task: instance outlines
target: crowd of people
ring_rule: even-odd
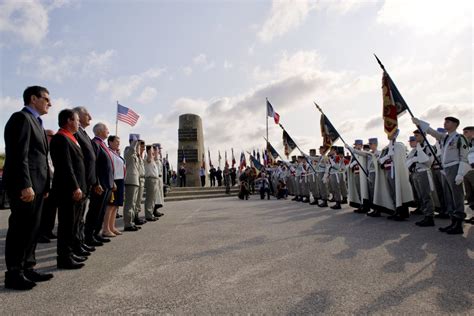
[[[130,134],[129,143],[122,153],[120,137],[110,134],[105,123],[96,123],[92,129],[94,137],[89,136],[85,129],[91,124],[92,116],[84,106],[60,110],[58,117],[59,131],[44,130],[41,116],[46,115],[51,105],[49,92],[45,87],[31,86],[23,92],[24,108],[11,116],[5,127],[5,159],[3,183],[9,197],[11,210],[5,247],[6,268],[5,288],[27,290],[53,277],[52,273],[41,273],[36,270],[35,251],[38,241],[47,242],[57,237],[57,267],[61,269],[80,269],[94,250],[122,233],[116,226],[115,221],[119,207],[123,207],[124,232],[136,232],[146,221],[157,221],[163,214],[158,210],[164,206],[164,176],[167,172],[161,157],[161,145],[157,143],[148,145],[136,134]],[[465,200],[474,211],[474,126],[465,126],[461,135],[457,131],[461,122],[456,117],[445,117],[443,128],[433,129],[428,123],[413,117],[413,122],[418,128],[409,139],[410,150],[401,142],[397,141],[398,133],[390,134],[387,145],[379,150],[378,138],[370,138],[365,145],[361,139],[346,148],[350,154],[346,156],[344,147],[321,146],[318,155],[314,149],[307,155],[296,157],[290,162],[280,161],[262,168],[259,175],[255,167],[238,171],[226,165],[223,171],[210,166],[210,186],[225,184],[227,194],[239,180],[239,198],[246,199],[258,189],[261,199],[274,197],[285,200],[292,194],[294,201],[304,202],[324,208],[341,209],[343,203],[355,207],[354,211],[374,218],[388,212],[390,220],[403,221],[410,217],[409,206],[415,209],[410,213],[424,215],[423,219],[415,223],[420,227],[435,227],[435,218],[451,218],[450,225],[438,229],[448,234],[463,234],[463,222],[474,223],[474,218],[466,220]],[[171,178],[176,181],[179,175],[180,186],[186,186],[186,171],[184,163]],[[206,170],[200,168],[201,185],[205,186]],[[428,142],[427,135],[434,137],[436,142],[432,147]],[[57,212],[58,223],[57,236],[53,234]],[[140,217],[144,197],[144,218]]]
[[[427,123],[414,117],[413,124],[419,127],[408,140],[411,149],[407,149],[404,143],[397,141],[398,131],[388,137],[388,144],[379,151],[378,138],[370,138],[366,144],[360,139],[356,140],[353,146],[345,146],[349,153],[345,155],[345,147],[329,146],[320,146],[318,156],[315,149],[310,150],[310,154],[296,157],[290,162],[280,160],[263,168],[258,177],[256,167],[246,167],[239,176],[240,186],[239,198],[246,199],[255,191],[255,183],[258,183],[261,199],[270,198],[270,193],[279,199],[292,195],[294,201],[305,202],[322,208],[341,209],[342,204],[349,204],[355,208],[353,212],[379,218],[384,213],[388,214],[388,220],[405,221],[410,214],[423,215],[423,219],[414,223],[420,227],[435,227],[435,218],[451,219],[450,225],[438,229],[449,234],[463,234],[463,222],[474,224],[474,216],[467,220],[464,201],[474,211],[474,126],[463,127],[463,135],[457,132],[460,122],[456,117],[445,117],[443,128],[434,129]],[[437,142],[433,145],[428,144],[427,135],[432,136]],[[409,207],[415,208],[410,213]],[[329,206],[328,202],[335,203]]]
[[[160,144],[147,145],[137,134],[130,134],[129,144],[122,153],[120,137],[109,134],[108,127],[103,123],[96,123],[93,127],[94,138],[90,138],[85,129],[91,124],[92,116],[84,106],[60,110],[58,117],[59,131],[44,130],[41,116],[46,115],[51,105],[49,92],[45,87],[31,86],[23,92],[24,108],[11,116],[5,127],[5,159],[3,182],[9,198],[11,211],[5,245],[5,258],[7,270],[5,274],[5,288],[29,291],[38,282],[48,281],[53,277],[53,273],[41,273],[35,269],[36,261],[35,252],[38,241],[47,242],[57,237],[57,267],[61,269],[81,269],[92,252],[122,233],[115,225],[118,208],[123,207],[124,232],[135,232],[148,221],[157,221],[163,214],[158,210],[164,205],[163,164]],[[145,192],[144,219],[140,215],[142,211],[142,198]],[[53,232],[57,213],[57,236]]]

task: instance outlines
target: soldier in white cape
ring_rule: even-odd
[[[362,140],[356,140],[355,143],[356,147],[352,148],[346,144],[346,148],[351,152],[352,156],[351,161],[347,170],[349,200],[350,205],[357,208],[353,211],[356,213],[367,213],[370,209],[370,201],[368,183],[368,179],[364,171],[360,167],[359,162],[365,170],[368,171],[367,156],[369,153],[361,151],[359,145],[362,145]],[[357,161],[353,158],[357,158]]]
[[[408,204],[413,201],[413,193],[411,185],[409,181],[409,175],[408,170],[405,164],[406,156],[406,148],[404,144],[400,142],[395,142],[399,132],[398,130],[389,137],[389,143],[382,151],[378,160],[379,166],[376,170],[374,201],[375,205],[392,213],[388,218],[398,221],[402,221],[409,217]]]

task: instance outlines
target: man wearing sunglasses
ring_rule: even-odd
[[[4,170],[4,184],[10,200],[11,212],[5,246],[5,258],[7,269],[5,276],[5,287],[18,290],[28,290],[34,287],[37,282],[47,281],[52,278],[53,274],[42,274],[33,269],[36,264],[35,253],[44,197],[47,196],[50,188],[48,158],[48,144],[42,122],[41,116],[47,114],[51,105],[49,97],[49,92],[46,88],[38,86],[27,87],[23,94],[24,108],[20,111],[12,114],[5,127],[4,135],[6,156]]]

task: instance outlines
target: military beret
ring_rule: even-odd
[[[454,117],[448,116],[449,117],[445,117],[444,119],[455,123],[459,125],[460,123],[459,119],[458,119]]]

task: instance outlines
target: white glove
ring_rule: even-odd
[[[379,159],[379,163],[382,164],[391,157],[387,155],[384,156],[380,158]]]
[[[347,144],[344,145],[344,146],[346,149],[351,150],[351,147]]]
[[[412,158],[407,159],[405,163],[406,167],[409,168],[410,168],[410,167],[415,161],[416,157],[412,157]]]
[[[462,184],[463,182],[463,178],[465,178],[461,175],[456,175],[455,180],[455,184],[458,185]]]
[[[424,133],[430,126],[430,124],[428,122],[421,120],[417,118],[412,118],[412,122],[416,125],[420,127],[420,128]]]
[[[328,180],[328,176],[325,174],[322,179],[322,182],[325,184],[327,184]]]

